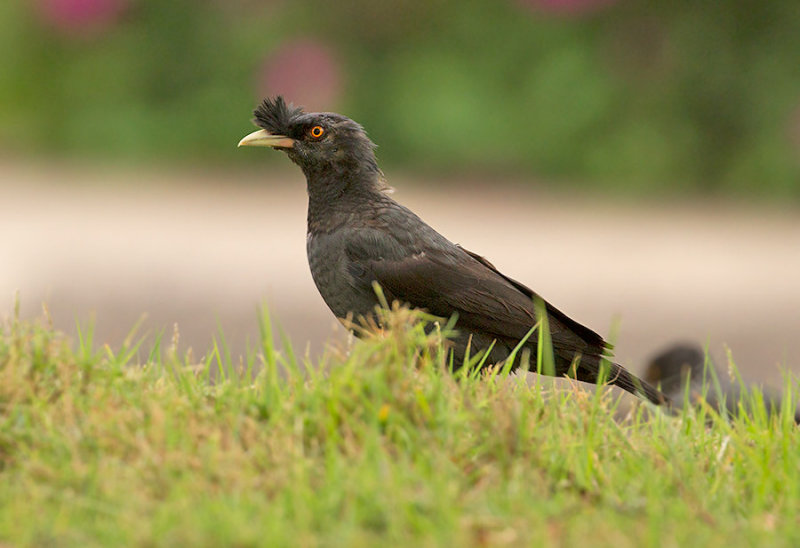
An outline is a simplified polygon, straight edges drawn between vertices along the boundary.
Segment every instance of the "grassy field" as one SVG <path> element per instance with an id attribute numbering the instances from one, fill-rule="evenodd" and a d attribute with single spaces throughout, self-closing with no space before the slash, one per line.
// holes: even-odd
<path id="1" fill-rule="evenodd" d="M 134 339 L 119 349 L 95 348 L 89 329 L 72 342 L 42 322 L 7 321 L 0 336 L 0 544 L 46 546 L 141 545 L 412 546 L 593 545 L 636 546 L 800 546 L 800 438 L 792 417 L 799 384 L 787 378 L 784 410 L 774 417 L 759 411 L 733 418 L 719 417 L 702 405 L 675 418 L 643 404 L 624 410 L 608 390 L 557 389 L 497 370 L 487 374 L 447 373 L 438 332 L 429 335 L 402 310 L 389 319 L 390 329 L 353 344 L 348 353 L 332 351 L 322 364 L 275 352 L 270 321 L 262 317 L 262 341 L 248 357 L 231 358 L 220 341 L 206 359 L 178 356 L 169 342 L 142 356 Z"/>

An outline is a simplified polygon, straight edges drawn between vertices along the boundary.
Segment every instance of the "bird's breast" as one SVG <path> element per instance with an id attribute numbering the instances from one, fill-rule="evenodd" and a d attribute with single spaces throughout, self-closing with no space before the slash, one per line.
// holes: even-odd
<path id="1" fill-rule="evenodd" d="M 348 269 L 348 258 L 345 251 L 346 245 L 346 238 L 339 232 L 314 234 L 309 232 L 307 236 L 307 257 L 313 280 L 322 298 L 337 318 L 344 318 L 351 314 L 355 317 L 371 312 L 377 302 L 373 291 L 360 287 L 358 281 L 354 280 Z"/>

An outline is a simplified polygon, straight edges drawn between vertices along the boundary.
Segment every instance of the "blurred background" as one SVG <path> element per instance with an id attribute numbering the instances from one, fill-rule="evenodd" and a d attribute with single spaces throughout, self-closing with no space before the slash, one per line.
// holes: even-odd
<path id="1" fill-rule="evenodd" d="M 143 332 L 171 337 L 177 322 L 182 345 L 203 354 L 220 328 L 235 355 L 257 336 L 257 307 L 264 302 L 299 350 L 319 354 L 327 341 L 345 338 L 314 289 L 305 261 L 305 202 L 303 177 L 282 155 L 263 150 L 236 150 L 236 142 L 251 129 L 251 111 L 262 97 L 279 93 L 310 110 L 338 110 L 362 123 L 379 146 L 378 157 L 398 200 L 412 207 L 446 236 L 481 254 L 580 321 L 617 340 L 617 357 L 635 369 L 654 351 L 677 340 L 697 340 L 722 360 L 729 346 L 738 365 L 754 378 L 778 381 L 781 367 L 800 370 L 800 14 L 795 1 L 669 2 L 659 6 L 636 0 L 283 1 L 223 0 L 12 0 L 0 4 L 0 308 L 10 315 L 17 290 L 24 316 L 37 315 L 46 302 L 56 326 L 74 334 L 76 322 L 95 321 L 98 342 L 116 346 L 144 313 Z"/>

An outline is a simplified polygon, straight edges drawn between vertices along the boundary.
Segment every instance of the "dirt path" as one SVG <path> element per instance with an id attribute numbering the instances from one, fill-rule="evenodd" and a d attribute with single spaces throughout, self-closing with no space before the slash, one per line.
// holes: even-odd
<path id="1" fill-rule="evenodd" d="M 58 327 L 73 332 L 76 319 L 96 318 L 98 341 L 117 345 L 140 316 L 147 312 L 146 328 L 171 332 L 174 321 L 179 324 L 183 343 L 202 354 L 219 324 L 235 353 L 256 338 L 256 307 L 264 300 L 300 351 L 310 342 L 311 353 L 319 353 L 326 338 L 343 336 L 314 288 L 305 260 L 305 192 L 300 173 L 267 169 L 258 174 L 108 172 L 52 166 L 46 168 L 0 163 L 0 314 L 9 314 L 15 290 L 20 292 L 24 316 L 36 315 L 45 300 Z M 778 363 L 800 372 L 800 213 L 710 205 L 639 206 L 592 202 L 588 198 L 556 197 L 515 187 L 497 193 L 497 186 L 476 181 L 466 189 L 436 188 L 434 182 L 394 180 L 395 196 L 451 239 L 488 258 L 503 271 L 530 286 L 573 317 L 607 335 L 615 325 L 618 359 L 636 369 L 651 352 L 679 339 L 709 342 L 713 354 L 724 356 L 723 343 L 730 346 L 736 361 L 749 377 L 776 382 L 780 377 Z"/>

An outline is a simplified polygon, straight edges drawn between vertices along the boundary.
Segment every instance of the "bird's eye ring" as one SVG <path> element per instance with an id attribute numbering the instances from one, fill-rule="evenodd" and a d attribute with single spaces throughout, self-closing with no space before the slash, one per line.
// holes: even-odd
<path id="1" fill-rule="evenodd" d="M 317 139 L 321 138 L 324 135 L 325 129 L 321 126 L 318 125 L 313 127 L 309 130 L 309 134 L 312 138 Z"/>

